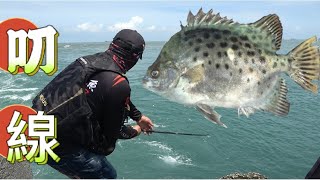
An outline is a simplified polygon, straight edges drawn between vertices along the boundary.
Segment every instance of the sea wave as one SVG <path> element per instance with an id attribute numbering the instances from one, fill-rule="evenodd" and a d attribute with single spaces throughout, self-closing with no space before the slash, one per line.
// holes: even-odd
<path id="1" fill-rule="evenodd" d="M 167 126 L 159 124 L 155 124 L 154 122 L 154 127 L 157 128 L 161 127 L 162 128 L 166 128 Z"/>
<path id="2" fill-rule="evenodd" d="M 167 152 L 172 152 L 173 150 L 172 148 L 167 145 L 157 141 L 141 141 L 136 143 L 140 143 L 145 144 L 152 147 L 158 147 L 158 148 Z"/>
<path id="3" fill-rule="evenodd" d="M 0 99 L 5 99 L 16 100 L 20 100 L 27 101 L 33 98 L 34 94 L 33 96 L 33 93 L 23 96 L 13 95 L 9 95 L 1 96 Z"/>
<path id="4" fill-rule="evenodd" d="M 35 91 L 39 89 L 40 88 L 26 88 L 12 89 L 8 88 L 10 89 L 3 88 L 1 90 L 0 88 L 0 92 L 16 92 L 31 91 Z"/>
<path id="5" fill-rule="evenodd" d="M 184 156 L 178 155 L 173 156 L 169 155 L 161 155 L 157 157 L 165 162 L 165 163 L 173 165 L 191 165 L 192 167 L 193 163 L 192 165 L 192 160 L 189 158 Z"/>
<path id="6" fill-rule="evenodd" d="M 171 147 L 161 142 L 155 141 L 140 141 L 136 143 L 138 143 L 145 144 L 151 147 L 155 147 L 159 150 L 161 150 L 160 154 L 158 153 L 154 153 L 154 154 L 157 158 L 161 160 L 167 164 L 176 165 L 193 165 L 191 159 L 174 151 L 175 150 Z"/>

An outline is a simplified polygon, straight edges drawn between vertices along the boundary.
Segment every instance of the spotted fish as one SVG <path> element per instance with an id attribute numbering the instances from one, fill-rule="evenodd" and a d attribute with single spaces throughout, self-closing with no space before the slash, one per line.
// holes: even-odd
<path id="1" fill-rule="evenodd" d="M 282 38 L 282 26 L 278 16 L 274 14 L 268 15 L 253 23 L 241 24 L 218 14 L 214 14 L 212 10 L 205 14 L 201 8 L 195 16 L 189 11 L 186 26 L 181 25 L 181 30 L 175 34 L 165 44 L 155 62 L 149 67 L 143 80 L 143 85 L 148 89 L 178 103 L 194 106 L 208 119 L 222 126 L 227 127 L 220 120 L 220 116 L 214 109 L 215 107 L 238 108 L 238 115 L 244 114 L 248 116 L 258 110 L 267 111 L 279 116 L 284 116 L 288 114 L 290 105 L 287 99 L 287 87 L 284 79 L 279 76 L 284 72 L 303 88 L 317 94 L 317 87 L 312 81 L 319 78 L 319 53 L 317 47 L 312 45 L 318 38 L 312 37 L 304 41 L 286 55 L 277 54 L 276 51 L 280 49 Z"/>

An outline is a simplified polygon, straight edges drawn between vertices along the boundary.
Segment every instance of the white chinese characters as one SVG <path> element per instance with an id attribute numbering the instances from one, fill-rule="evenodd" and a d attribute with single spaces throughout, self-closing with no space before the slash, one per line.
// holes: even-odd
<path id="1" fill-rule="evenodd" d="M 98 82 L 97 80 L 90 80 L 90 81 L 87 85 L 87 86 L 89 89 L 89 91 L 90 89 L 92 93 L 93 91 L 96 87 Z"/>
<path id="2" fill-rule="evenodd" d="M 8 133 L 12 133 L 11 138 L 7 141 L 9 149 L 7 160 L 13 164 L 15 160 L 22 161 L 23 159 L 22 155 L 25 155 L 25 157 L 28 161 L 32 162 L 34 161 L 39 164 L 45 164 L 48 159 L 48 153 L 57 163 L 60 159 L 52 150 L 59 145 L 56 139 L 56 123 L 55 119 L 53 115 L 44 115 L 44 111 L 39 111 L 37 115 L 29 115 L 29 119 L 28 136 L 33 139 L 27 139 L 24 133 L 28 125 L 25 121 L 21 119 L 21 115 L 19 111 L 14 111 L 11 121 L 7 129 Z M 26 149 L 30 149 L 29 153 Z M 51 140 L 47 142 L 50 138 Z"/>
<path id="3" fill-rule="evenodd" d="M 41 68 L 46 74 L 50 75 L 54 74 L 57 70 L 57 43 L 58 32 L 51 26 L 47 26 L 45 27 L 33 30 L 29 30 L 28 33 L 24 30 L 15 31 L 11 29 L 7 31 L 8 37 L 8 53 L 9 59 L 8 64 L 8 71 L 13 74 L 16 74 L 18 71 L 18 67 L 24 67 L 24 72 L 29 75 L 33 75 Z M 28 49 L 29 50 L 28 44 L 28 39 L 33 41 L 32 53 L 29 59 Z M 46 57 L 46 65 L 42 66 L 44 58 Z M 44 51 L 46 52 L 45 56 L 44 55 Z"/>

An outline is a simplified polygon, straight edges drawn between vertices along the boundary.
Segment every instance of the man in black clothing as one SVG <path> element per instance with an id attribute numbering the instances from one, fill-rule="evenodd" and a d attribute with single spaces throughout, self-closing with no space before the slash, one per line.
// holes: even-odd
<path id="1" fill-rule="evenodd" d="M 313 166 L 306 176 L 305 179 L 320 179 L 320 156 Z"/>
<path id="2" fill-rule="evenodd" d="M 71 178 L 116 178 L 116 171 L 105 157 L 114 151 L 117 139 L 129 139 L 138 136 L 141 131 L 150 131 L 153 127 L 152 121 L 141 113 L 133 104 L 130 99 L 130 88 L 129 83 L 124 74 L 133 67 L 142 56 L 145 46 L 145 42 L 143 38 L 137 31 L 125 29 L 117 33 L 107 51 L 87 56 L 81 57 L 67 67 L 50 82 L 38 95 L 33 102 L 33 108 L 38 111 L 44 111 L 48 114 L 54 114 L 58 122 L 57 138 L 60 145 L 54 150 L 61 159 L 58 163 L 54 161 L 50 158 L 47 163 L 52 167 Z M 128 116 L 138 123 L 132 126 L 123 125 Z"/>

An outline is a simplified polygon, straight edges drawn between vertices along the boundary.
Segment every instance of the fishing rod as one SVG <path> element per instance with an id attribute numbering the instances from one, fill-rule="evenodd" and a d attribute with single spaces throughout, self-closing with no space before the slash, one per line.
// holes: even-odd
<path id="1" fill-rule="evenodd" d="M 158 133 L 167 134 L 182 135 L 197 136 L 208 136 L 208 134 L 201 134 L 187 133 L 174 132 L 164 131 L 149 130 L 144 132 L 151 133 Z"/>

